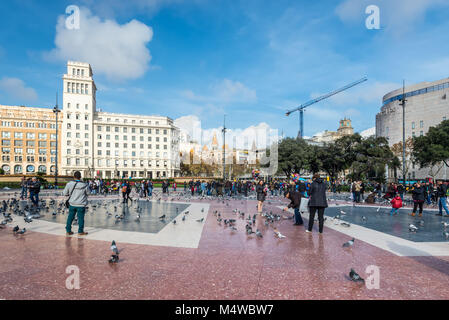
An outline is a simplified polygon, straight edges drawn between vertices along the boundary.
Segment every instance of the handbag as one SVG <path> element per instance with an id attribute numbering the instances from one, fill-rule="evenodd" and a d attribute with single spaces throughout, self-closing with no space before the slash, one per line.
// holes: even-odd
<path id="1" fill-rule="evenodd" d="M 68 199 L 66 200 L 65 204 L 66 208 L 69 208 L 70 204 L 69 205 L 69 201 L 71 197 L 78 182 L 78 180 L 75 184 L 75 185 L 72 190 L 70 194 Z"/>

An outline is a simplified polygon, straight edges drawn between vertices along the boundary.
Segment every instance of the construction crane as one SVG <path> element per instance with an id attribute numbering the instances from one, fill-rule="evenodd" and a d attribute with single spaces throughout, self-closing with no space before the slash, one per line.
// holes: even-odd
<path id="1" fill-rule="evenodd" d="M 331 92 L 327 94 L 307 102 L 294 109 L 290 110 L 286 112 L 286 116 L 288 116 L 292 113 L 299 111 L 300 119 L 299 117 L 300 125 L 299 137 L 303 138 L 304 128 L 304 110 L 311 105 L 312 105 L 328 98 L 339 93 L 357 85 L 368 80 L 365 76 L 364 78 L 349 84 L 341 88 Z"/>

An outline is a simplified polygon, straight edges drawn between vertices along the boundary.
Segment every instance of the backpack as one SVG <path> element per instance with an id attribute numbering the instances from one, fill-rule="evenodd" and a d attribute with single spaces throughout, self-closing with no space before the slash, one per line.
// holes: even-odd
<path id="1" fill-rule="evenodd" d="M 125 193 L 127 192 L 127 186 L 126 185 L 122 187 L 122 192 Z"/>

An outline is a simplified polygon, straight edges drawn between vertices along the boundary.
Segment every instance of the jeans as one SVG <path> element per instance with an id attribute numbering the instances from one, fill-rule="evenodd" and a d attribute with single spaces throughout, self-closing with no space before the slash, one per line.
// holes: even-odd
<path id="1" fill-rule="evenodd" d="M 84 231 L 84 225 L 85 207 L 78 207 L 70 206 L 69 209 L 69 214 L 67 219 L 66 230 L 67 232 L 71 232 L 71 229 L 72 223 L 75 217 L 75 214 L 77 214 L 78 220 L 78 233 L 83 233 Z"/>
<path id="2" fill-rule="evenodd" d="M 153 189 L 152 188 L 148 188 L 148 196 L 150 196 L 151 198 L 152 194 Z"/>
<path id="3" fill-rule="evenodd" d="M 427 204 L 430 205 L 431 203 L 431 196 L 429 193 L 427 196 Z"/>
<path id="4" fill-rule="evenodd" d="M 325 208 L 323 207 L 309 207 L 310 211 L 308 229 L 308 231 L 312 231 L 312 230 L 314 223 L 315 214 L 318 210 L 319 229 L 319 232 L 321 233 L 323 232 L 324 222 L 324 212 Z"/>
<path id="5" fill-rule="evenodd" d="M 27 197 L 27 187 L 22 187 L 21 194 L 21 198 L 23 199 Z"/>
<path id="6" fill-rule="evenodd" d="M 447 206 L 446 197 L 440 197 L 438 202 L 439 204 L 439 214 L 442 214 L 442 209 L 444 208 L 445 211 L 448 216 L 449 214 L 449 210 Z"/>
<path id="7" fill-rule="evenodd" d="M 403 202 L 404 199 L 404 194 L 403 193 L 399 193 L 400 197 Z"/>
<path id="8" fill-rule="evenodd" d="M 303 223 L 303 221 L 299 210 L 299 206 L 298 208 L 294 208 L 295 219 L 295 223 L 298 224 L 302 225 Z"/>
<path id="9" fill-rule="evenodd" d="M 30 195 L 30 199 L 34 205 L 38 206 L 39 198 L 39 193 L 33 192 L 31 190 Z"/>
<path id="10" fill-rule="evenodd" d="M 390 214 L 391 217 L 393 214 L 393 213 L 396 214 L 398 213 L 398 208 L 392 208 Z"/>

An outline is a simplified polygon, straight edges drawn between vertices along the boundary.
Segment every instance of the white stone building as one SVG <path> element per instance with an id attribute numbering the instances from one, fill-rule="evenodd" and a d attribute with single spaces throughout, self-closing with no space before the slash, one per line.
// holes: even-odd
<path id="1" fill-rule="evenodd" d="M 80 171 L 84 177 L 121 178 L 125 177 L 150 178 L 167 178 L 179 175 L 179 129 L 173 125 L 173 120 L 167 117 L 109 113 L 96 110 L 96 88 L 91 67 L 88 63 L 68 61 L 67 66 L 67 73 L 63 77 L 64 86 L 63 101 L 63 122 L 61 138 L 62 146 L 62 155 L 61 174 L 70 175 L 75 171 Z"/>
<path id="2" fill-rule="evenodd" d="M 425 135 L 431 126 L 436 126 L 444 120 L 449 119 L 449 77 L 435 82 L 423 82 L 418 84 L 405 87 L 406 104 L 405 111 L 405 136 L 406 140 L 411 137 Z M 387 94 L 383 98 L 383 105 L 380 112 L 376 116 L 376 136 L 387 137 L 390 146 L 402 141 L 403 121 L 403 111 L 399 101 L 403 95 L 403 88 L 400 88 Z M 437 172 L 439 168 L 426 168 L 420 169 L 419 166 L 412 163 L 409 169 L 410 179 L 424 179 L 433 176 L 432 172 Z M 439 179 L 449 179 L 449 170 L 442 167 L 434 178 Z M 392 176 L 391 170 L 388 176 Z"/>

